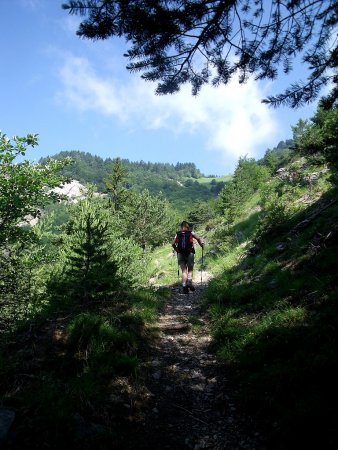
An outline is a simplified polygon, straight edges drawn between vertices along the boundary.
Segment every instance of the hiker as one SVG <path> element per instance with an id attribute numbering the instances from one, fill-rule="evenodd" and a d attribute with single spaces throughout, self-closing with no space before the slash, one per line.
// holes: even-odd
<path id="1" fill-rule="evenodd" d="M 194 292 L 195 288 L 192 283 L 194 262 L 194 256 L 195 252 L 194 245 L 194 238 L 203 249 L 204 244 L 201 238 L 191 231 L 189 223 L 185 221 L 183 221 L 180 226 L 180 231 L 177 232 L 175 237 L 172 243 L 174 249 L 177 253 L 178 263 L 181 269 L 182 273 L 182 280 L 183 292 L 187 294 L 189 291 L 189 289 Z"/>

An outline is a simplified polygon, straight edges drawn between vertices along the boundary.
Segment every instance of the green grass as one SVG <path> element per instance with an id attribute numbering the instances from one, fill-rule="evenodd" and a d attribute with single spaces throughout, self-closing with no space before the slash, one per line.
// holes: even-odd
<path id="1" fill-rule="evenodd" d="M 177 281 L 177 260 L 176 255 L 173 255 L 172 250 L 171 244 L 169 243 L 163 246 L 156 249 L 153 252 L 150 264 L 148 268 L 148 276 L 152 284 L 158 286 L 164 286 L 168 285 L 173 284 Z"/>
<path id="2" fill-rule="evenodd" d="M 232 175 L 224 175 L 226 176 L 214 177 L 201 177 L 195 180 L 199 183 L 202 184 L 210 184 L 213 179 L 214 179 L 218 182 L 226 182 L 231 180 L 232 179 Z"/>
<path id="3" fill-rule="evenodd" d="M 170 290 L 163 288 L 156 291 L 147 290 L 139 291 L 133 295 L 131 311 L 131 315 L 140 319 L 146 324 L 153 324 L 157 318 L 159 310 L 163 305 L 164 300 L 170 295 Z"/>
<path id="4" fill-rule="evenodd" d="M 204 325 L 203 321 L 202 321 L 197 317 L 193 316 L 189 316 L 188 319 L 189 323 L 192 325 L 192 329 L 196 332 L 202 329 L 203 325 Z"/>

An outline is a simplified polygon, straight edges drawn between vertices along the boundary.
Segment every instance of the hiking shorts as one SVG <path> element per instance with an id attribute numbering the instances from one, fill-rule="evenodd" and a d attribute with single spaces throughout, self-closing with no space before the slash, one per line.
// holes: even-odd
<path id="1" fill-rule="evenodd" d="M 190 253 L 186 254 L 179 253 L 177 254 L 178 262 L 179 266 L 183 269 L 184 268 L 187 266 L 189 267 L 187 268 L 193 268 L 194 264 L 194 253 Z"/>

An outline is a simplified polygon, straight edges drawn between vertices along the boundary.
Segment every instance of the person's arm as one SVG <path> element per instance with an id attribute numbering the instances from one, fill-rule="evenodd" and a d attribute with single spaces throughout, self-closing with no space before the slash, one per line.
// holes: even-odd
<path id="1" fill-rule="evenodd" d="M 204 247 L 204 243 L 202 239 L 203 238 L 201 238 L 194 233 L 192 233 L 193 238 L 196 239 L 199 244 L 202 248 Z"/>
<path id="2" fill-rule="evenodd" d="M 176 250 L 177 252 L 176 243 L 176 236 L 178 235 L 175 235 L 175 237 L 172 242 L 172 246 L 175 252 Z"/>

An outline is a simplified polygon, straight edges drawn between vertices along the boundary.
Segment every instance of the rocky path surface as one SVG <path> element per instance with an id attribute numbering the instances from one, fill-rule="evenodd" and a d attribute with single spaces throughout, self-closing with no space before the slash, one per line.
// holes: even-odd
<path id="1" fill-rule="evenodd" d="M 181 288 L 174 288 L 171 297 L 167 302 L 158 324 L 159 334 L 149 353 L 149 359 L 146 363 L 146 384 L 150 397 L 149 405 L 142 425 L 137 432 L 137 448 L 150 450 L 161 449 L 191 449 L 198 450 L 203 449 L 226 450 L 242 449 L 259 450 L 263 449 L 259 434 L 254 430 L 249 418 L 245 419 L 239 415 L 232 399 L 231 390 L 227 384 L 226 375 L 209 348 L 211 339 L 210 335 L 208 317 L 201 312 L 201 301 L 206 284 L 198 284 L 194 293 L 183 294 Z"/>

